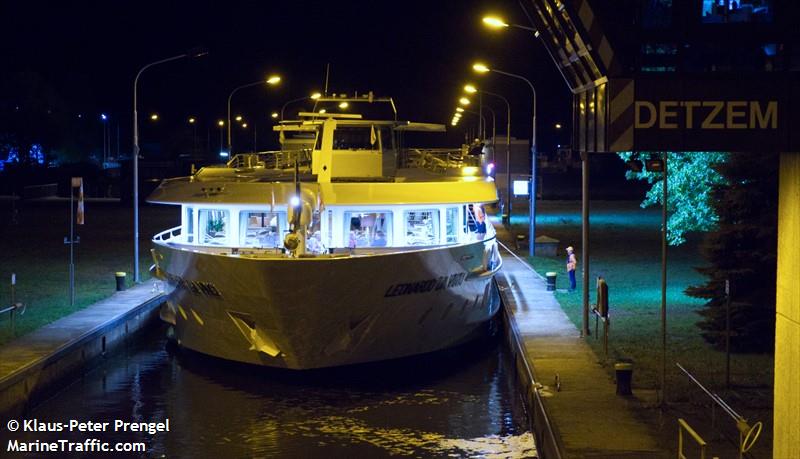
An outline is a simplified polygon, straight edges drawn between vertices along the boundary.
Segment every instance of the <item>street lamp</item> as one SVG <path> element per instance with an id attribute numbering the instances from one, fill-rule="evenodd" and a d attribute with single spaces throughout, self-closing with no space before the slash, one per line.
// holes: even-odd
<path id="1" fill-rule="evenodd" d="M 495 16 L 486 16 L 482 18 L 482 22 L 488 27 L 494 29 L 501 29 L 511 27 L 525 30 L 529 31 L 533 33 L 535 37 L 539 38 L 539 32 L 534 28 L 517 24 L 510 24 L 505 22 L 502 18 Z"/>
<path id="2" fill-rule="evenodd" d="M 292 103 L 308 99 L 315 100 L 319 99 L 323 94 L 316 92 L 309 96 L 305 96 L 287 101 L 282 107 L 280 113 L 280 120 L 283 121 L 284 119 L 284 112 L 286 107 Z"/>
<path id="3" fill-rule="evenodd" d="M 159 115 L 155 113 L 154 113 L 150 115 L 150 119 L 153 121 L 157 121 L 159 119 Z"/>
<path id="4" fill-rule="evenodd" d="M 134 81 L 133 96 L 133 180 L 134 233 L 134 283 L 140 283 L 139 264 L 139 222 L 138 199 L 138 159 L 139 155 L 138 134 L 138 118 L 137 105 L 138 83 L 140 77 L 144 71 L 151 67 L 169 62 L 174 61 L 188 57 L 201 57 L 207 55 L 207 51 L 196 48 L 185 53 L 150 63 L 142 67 L 137 73 Z"/>
<path id="5" fill-rule="evenodd" d="M 462 106 L 467 106 L 471 103 L 469 99 L 465 97 L 461 97 L 459 100 L 459 104 L 464 105 Z"/>
<path id="6" fill-rule="evenodd" d="M 484 73 L 491 72 L 525 81 L 528 85 L 532 92 L 532 124 L 531 147 L 532 158 L 531 175 L 530 210 L 529 237 L 529 256 L 535 255 L 535 229 L 536 207 L 536 184 L 537 162 L 536 125 L 536 92 L 532 83 L 526 78 L 522 76 L 486 66 L 485 64 L 479 63 L 473 64 L 473 70 L 479 73 Z"/>
<path id="7" fill-rule="evenodd" d="M 231 100 L 234 94 L 241 89 L 266 83 L 267 84 L 273 86 L 277 84 L 281 81 L 281 77 L 277 75 L 272 75 L 265 79 L 242 85 L 233 89 L 229 95 L 227 102 L 227 144 L 229 156 L 232 152 L 231 131 Z"/>
<path id="8" fill-rule="evenodd" d="M 196 118 L 192 117 L 188 117 L 188 122 L 192 127 L 192 151 L 195 155 L 198 149 L 197 134 Z"/>

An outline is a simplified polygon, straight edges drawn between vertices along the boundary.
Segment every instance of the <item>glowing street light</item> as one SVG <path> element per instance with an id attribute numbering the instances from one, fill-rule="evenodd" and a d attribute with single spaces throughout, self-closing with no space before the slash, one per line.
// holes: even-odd
<path id="1" fill-rule="evenodd" d="M 459 113 L 464 112 L 464 109 L 461 107 L 456 107 L 455 111 Z"/>
<path id="2" fill-rule="evenodd" d="M 219 127 L 223 127 L 225 124 L 226 123 L 222 120 L 219 120 L 217 124 L 218 124 Z"/>
<path id="3" fill-rule="evenodd" d="M 271 114 L 271 118 L 276 119 L 279 117 L 279 113 L 278 112 L 274 112 L 272 113 Z"/>
<path id="4" fill-rule="evenodd" d="M 322 95 L 322 94 L 318 92 L 314 92 L 310 97 L 312 100 L 316 100 L 323 96 Z"/>
<path id="5" fill-rule="evenodd" d="M 189 117 L 191 118 L 188 118 L 188 123 L 190 124 L 194 124 L 196 121 L 197 120 L 193 117 Z"/>
<path id="6" fill-rule="evenodd" d="M 473 67 L 473 70 L 479 73 L 486 73 L 490 71 L 489 66 L 488 68 L 485 64 L 477 62 L 479 63 L 477 63 L 473 64 L 472 69 Z"/>
<path id="7" fill-rule="evenodd" d="M 470 84 L 468 84 L 464 86 L 464 91 L 470 94 L 473 94 L 477 92 L 478 91 L 476 87 Z"/>
<path id="8" fill-rule="evenodd" d="M 462 105 L 466 106 L 470 104 L 470 100 L 469 99 L 465 97 L 461 97 L 459 100 L 459 103 Z"/>
<path id="9" fill-rule="evenodd" d="M 562 127 L 563 126 L 559 123 L 556 123 L 555 126 L 556 129 L 561 129 Z"/>
<path id="10" fill-rule="evenodd" d="M 501 18 L 497 16 L 488 15 L 483 17 L 482 20 L 483 24 L 489 28 L 497 30 L 511 27 L 525 30 L 529 31 L 533 33 L 535 37 L 539 37 L 539 32 L 534 28 L 517 24 L 510 24 L 506 22 Z"/>
<path id="11" fill-rule="evenodd" d="M 240 122 L 242 121 L 243 117 L 241 115 L 237 115 L 235 118 L 235 121 Z"/>
<path id="12" fill-rule="evenodd" d="M 159 119 L 159 115 L 155 113 L 154 113 L 150 115 L 150 119 L 153 121 L 157 121 Z"/>
<path id="13" fill-rule="evenodd" d="M 241 127 L 246 129 L 248 125 L 247 123 L 242 123 Z"/>
<path id="14" fill-rule="evenodd" d="M 346 109 L 349 105 L 349 103 L 347 102 L 342 102 L 337 106 L 342 109 Z"/>
<path id="15" fill-rule="evenodd" d="M 266 81 L 267 84 L 274 85 L 280 82 L 281 81 L 281 77 L 277 75 L 271 75 Z"/>
<path id="16" fill-rule="evenodd" d="M 326 109 L 320 109 L 319 112 L 319 114 L 325 114 L 327 112 Z"/>
<path id="17" fill-rule="evenodd" d="M 509 25 L 500 18 L 495 16 L 486 16 L 482 18 L 482 22 L 488 27 L 496 29 L 507 28 Z"/>

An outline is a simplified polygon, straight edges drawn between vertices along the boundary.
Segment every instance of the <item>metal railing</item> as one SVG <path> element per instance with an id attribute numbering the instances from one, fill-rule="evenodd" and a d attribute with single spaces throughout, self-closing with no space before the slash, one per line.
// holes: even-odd
<path id="1" fill-rule="evenodd" d="M 181 226 L 176 226 L 176 227 L 165 230 L 153 236 L 153 241 L 160 242 L 166 242 L 181 235 Z"/>
<path id="2" fill-rule="evenodd" d="M 26 307 L 21 303 L 16 301 L 16 274 L 12 272 L 11 277 L 10 289 L 11 295 L 11 301 L 9 306 L 4 308 L 0 309 L 0 314 L 8 313 L 9 315 L 11 333 L 11 337 L 14 337 L 16 333 L 16 328 L 15 315 L 21 315 L 25 313 Z"/>
<path id="3" fill-rule="evenodd" d="M 715 419 L 714 408 L 715 404 L 721 407 L 725 413 L 729 415 L 735 422 L 737 431 L 739 433 L 738 458 L 742 459 L 747 452 L 752 448 L 760 436 L 764 424 L 760 421 L 751 426 L 745 418 L 739 414 L 726 402 L 718 395 L 710 391 L 701 383 L 687 370 L 683 366 L 676 362 L 676 364 L 681 371 L 704 392 L 711 398 L 714 403 L 712 406 L 712 427 L 715 423 Z"/>
<path id="4" fill-rule="evenodd" d="M 479 167 L 481 159 L 480 156 L 469 155 L 464 151 L 460 149 L 420 149 L 414 148 L 404 150 L 400 161 L 400 167 L 405 168 L 420 168 L 429 170 L 438 173 L 445 173 L 449 170 L 460 168 L 466 166 L 474 166 Z"/>
<path id="5" fill-rule="evenodd" d="M 301 150 L 281 150 L 252 153 L 242 153 L 234 155 L 226 164 L 228 168 L 239 169 L 251 169 L 255 168 L 276 169 L 286 169 L 294 166 L 296 161 L 298 166 L 305 167 L 311 165 L 312 154 L 310 149 L 303 149 Z"/>
<path id="6" fill-rule="evenodd" d="M 688 459 L 683 450 L 684 441 L 684 437 L 683 435 L 684 431 L 688 433 L 699 447 L 700 449 L 700 459 L 706 459 L 706 448 L 707 444 L 699 434 L 683 419 L 679 417 L 678 422 L 678 459 Z"/>

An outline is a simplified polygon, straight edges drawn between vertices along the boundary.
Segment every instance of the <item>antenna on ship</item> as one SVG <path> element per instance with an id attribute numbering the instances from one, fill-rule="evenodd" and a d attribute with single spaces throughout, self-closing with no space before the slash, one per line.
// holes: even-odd
<path id="1" fill-rule="evenodd" d="M 326 63 L 326 73 L 324 87 L 324 95 L 327 96 L 328 94 L 328 87 L 330 68 L 330 63 Z"/>

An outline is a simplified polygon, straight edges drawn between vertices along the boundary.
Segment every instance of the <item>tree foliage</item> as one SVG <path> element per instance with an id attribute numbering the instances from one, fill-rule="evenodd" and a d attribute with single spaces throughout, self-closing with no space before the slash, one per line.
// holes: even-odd
<path id="1" fill-rule="evenodd" d="M 718 216 L 711 202 L 711 193 L 714 187 L 724 184 L 724 179 L 714 166 L 725 162 L 728 154 L 717 152 L 671 152 L 667 154 L 668 180 L 668 201 L 667 240 L 670 245 L 679 245 L 685 241 L 685 233 L 693 231 L 709 231 L 716 227 Z M 644 168 L 640 171 L 629 170 L 625 176 L 630 180 L 646 180 L 651 186 L 641 204 L 643 208 L 662 204 L 662 193 L 663 174 L 659 172 L 650 172 Z M 638 161 L 642 164 L 652 154 L 646 153 L 623 152 L 618 155 L 625 161 Z"/>
<path id="2" fill-rule="evenodd" d="M 778 154 L 733 153 L 728 162 L 718 163 L 714 167 L 725 179 L 723 183 L 715 185 L 711 192 L 712 204 L 718 217 L 717 228 L 706 235 L 703 245 L 703 255 L 710 265 L 697 270 L 709 279 L 705 284 L 688 288 L 686 294 L 708 300 L 700 314 L 703 318 L 698 324 L 705 339 L 720 349 L 725 345 L 726 309 L 725 280 L 731 281 L 731 350 L 739 352 L 768 352 L 774 348 L 775 295 L 777 259 L 777 198 Z"/>

